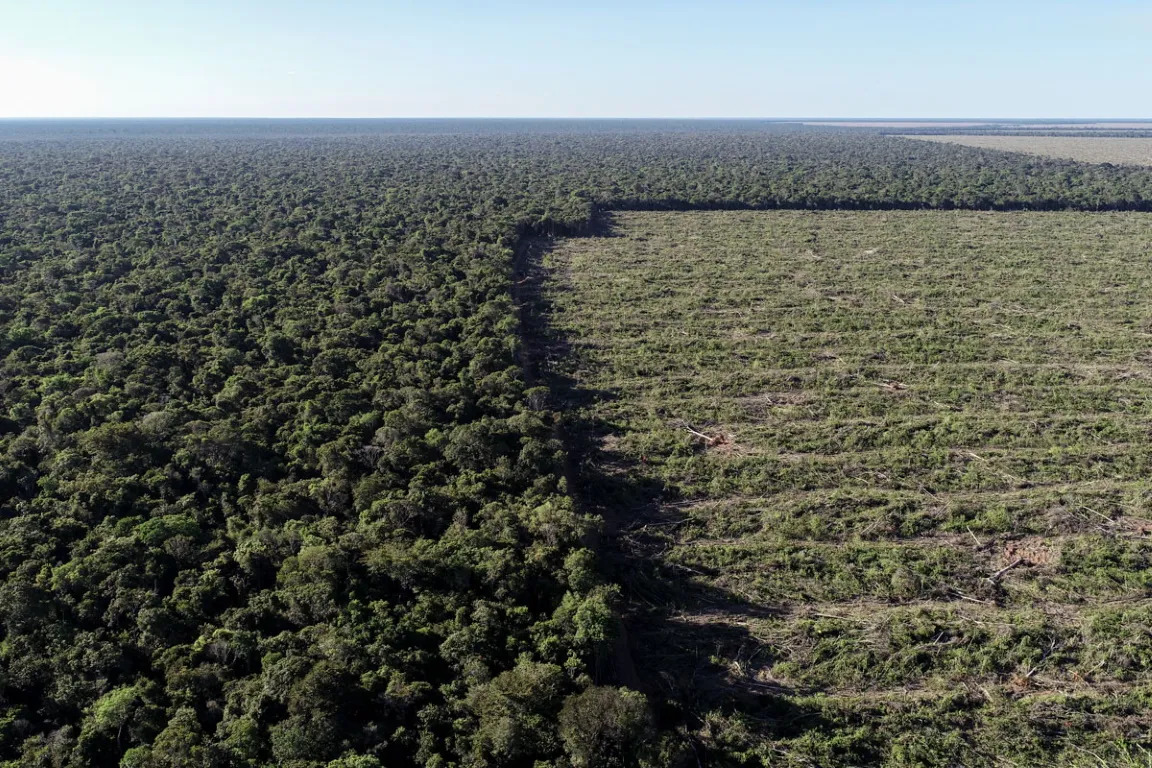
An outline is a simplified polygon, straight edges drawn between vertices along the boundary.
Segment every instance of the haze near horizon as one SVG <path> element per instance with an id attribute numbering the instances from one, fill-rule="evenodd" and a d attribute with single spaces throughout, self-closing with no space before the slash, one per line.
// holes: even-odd
<path id="1" fill-rule="evenodd" d="M 0 117 L 701 117 L 1134 118 L 1131 98 L 1152 86 L 1152 55 L 1144 43 L 1152 32 L 1152 10 L 1139 3 L 1114 0 L 1094 4 L 1022 2 L 933 5 L 899 1 L 863 6 L 846 2 L 782 3 L 603 2 L 540 4 L 503 0 L 481 8 L 460 2 L 336 2 L 323 5 L 259 0 L 239 6 L 219 0 L 186 6 L 115 0 L 97 6 L 73 0 L 20 3 L 7 0 L 0 37 Z"/>

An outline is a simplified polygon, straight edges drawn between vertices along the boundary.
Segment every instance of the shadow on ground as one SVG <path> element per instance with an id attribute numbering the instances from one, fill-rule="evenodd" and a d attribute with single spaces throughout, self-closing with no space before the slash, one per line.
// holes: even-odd
<path id="1" fill-rule="evenodd" d="M 530 383 L 549 386 L 553 408 L 561 414 L 559 432 L 566 449 L 568 486 L 578 506 L 604 520 L 598 548 L 607 577 L 622 588 L 625 602 L 620 636 L 612 656 L 598 670 L 603 682 L 613 682 L 642 690 L 650 697 L 665 725 L 679 730 L 691 744 L 691 755 L 698 765 L 715 764 L 698 735 L 707 712 L 738 713 L 770 739 L 822 727 L 820 715 L 791 704 L 789 694 L 800 693 L 746 673 L 750 667 L 771 665 L 770 649 L 750 634 L 739 618 L 775 615 L 775 609 L 750 603 L 742 596 L 702 583 L 702 574 L 668 562 L 663 556 L 683 516 L 667 488 L 636 464 L 604 447 L 623 430 L 595 416 L 595 405 L 614 398 L 614 392 L 586 389 L 564 371 L 575 350 L 554 322 L 549 293 L 563 289 L 562 276 L 550 274 L 543 260 L 556 241 L 549 236 L 525 240 L 516 256 L 514 298 L 520 309 L 525 372 Z M 614 237 L 611 214 L 601 212 L 582 236 Z"/>

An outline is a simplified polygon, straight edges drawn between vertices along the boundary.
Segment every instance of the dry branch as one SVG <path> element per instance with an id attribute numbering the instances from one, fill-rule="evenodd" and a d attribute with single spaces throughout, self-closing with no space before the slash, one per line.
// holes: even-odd
<path id="1" fill-rule="evenodd" d="M 954 595 L 962 600 L 985 605 L 996 605 L 993 602 L 976 598 L 966 595 L 957 589 L 953 588 L 951 590 Z"/>
<path id="2" fill-rule="evenodd" d="M 975 542 L 977 547 L 981 548 L 984 546 L 983 544 L 972 530 L 970 526 L 966 526 L 967 530 Z"/>
<path id="3" fill-rule="evenodd" d="M 708 447 L 713 447 L 725 444 L 729 442 L 727 437 L 723 434 L 711 435 L 701 432 L 693 428 L 685 423 L 684 427 L 690 434 L 701 439 Z"/>
<path id="4" fill-rule="evenodd" d="M 987 577 L 987 581 L 993 584 L 997 583 L 1001 577 L 1009 571 L 1025 563 L 1025 558 L 1018 558 L 1008 565 L 1000 569 L 991 575 Z"/>

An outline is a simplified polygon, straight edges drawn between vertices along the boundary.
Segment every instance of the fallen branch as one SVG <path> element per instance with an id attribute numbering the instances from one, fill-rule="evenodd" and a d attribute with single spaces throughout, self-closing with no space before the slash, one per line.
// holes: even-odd
<path id="1" fill-rule="evenodd" d="M 882 380 L 880 381 L 870 381 L 869 383 L 890 391 L 899 391 L 907 389 L 907 385 L 902 382 L 894 380 Z"/>
<path id="2" fill-rule="evenodd" d="M 678 563 L 672 562 L 666 562 L 667 565 L 671 567 L 676 568 L 701 576 L 706 577 L 709 575 L 700 571 L 684 565 Z"/>
<path id="3" fill-rule="evenodd" d="M 994 602 L 983 600 L 966 595 L 954 588 L 950 589 L 957 598 L 975 603 L 986 605 L 994 605 Z"/>
<path id="4" fill-rule="evenodd" d="M 692 434 L 703 439 L 710 442 L 713 438 L 706 434 L 698 431 L 694 429 L 689 425 L 685 425 L 685 429 Z"/>
<path id="5" fill-rule="evenodd" d="M 1030 671 L 1026 674 L 1024 679 L 1031 679 L 1050 656 L 1055 651 L 1058 645 L 1054 637 L 1051 641 L 1050 648 L 1044 652 L 1041 658 L 1036 665 L 1032 667 Z"/>
<path id="6" fill-rule="evenodd" d="M 966 526 L 968 532 L 971 536 L 979 548 L 983 548 L 983 544 L 972 530 L 970 526 Z"/>
<path id="7" fill-rule="evenodd" d="M 1022 479 L 1010 474 L 996 470 L 992 470 L 994 473 L 999 475 L 1003 478 L 1015 483 L 1020 484 L 1025 483 Z M 985 464 L 990 464 L 989 460 L 971 451 L 963 450 L 959 452 Z"/>
<path id="8" fill-rule="evenodd" d="M 1015 560 L 986 578 L 992 585 L 997 583 L 1001 577 L 1009 571 L 1025 563 L 1025 558 L 1018 558 Z"/>
<path id="9" fill-rule="evenodd" d="M 819 612 L 813 612 L 813 616 L 844 621 L 849 621 L 863 624 L 867 623 L 863 620 L 855 618 Z"/>
<path id="10" fill-rule="evenodd" d="M 690 434 L 699 438 L 709 447 L 713 447 L 718 445 L 722 445 L 728 442 L 727 438 L 722 434 L 711 436 L 694 429 L 689 425 L 685 424 L 684 427 Z"/>
<path id="11" fill-rule="evenodd" d="M 1104 520 L 1108 528 L 1116 527 L 1117 522 L 1108 516 L 1092 508 L 1082 505 L 1080 508 L 1098 516 Z"/>

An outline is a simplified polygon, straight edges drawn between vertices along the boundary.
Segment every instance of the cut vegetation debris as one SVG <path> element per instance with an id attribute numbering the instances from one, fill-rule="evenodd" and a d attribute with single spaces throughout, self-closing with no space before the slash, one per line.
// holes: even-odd
<path id="1" fill-rule="evenodd" d="M 544 258 L 554 278 L 545 286 L 555 341 L 569 346 L 549 373 L 572 384 L 571 434 L 595 436 L 583 453 L 578 494 L 616 530 L 617 567 L 631 604 L 629 632 L 642 677 L 713 766 L 753 761 L 771 765 L 1142 765 L 1152 722 L 1147 696 L 1152 687 L 1152 551 L 1147 538 L 1152 503 L 1152 255 L 1146 217 L 1139 214 L 918 212 L 694 212 L 614 214 L 611 236 L 567 239 Z M 738 433 L 741 451 L 715 451 Z"/>

